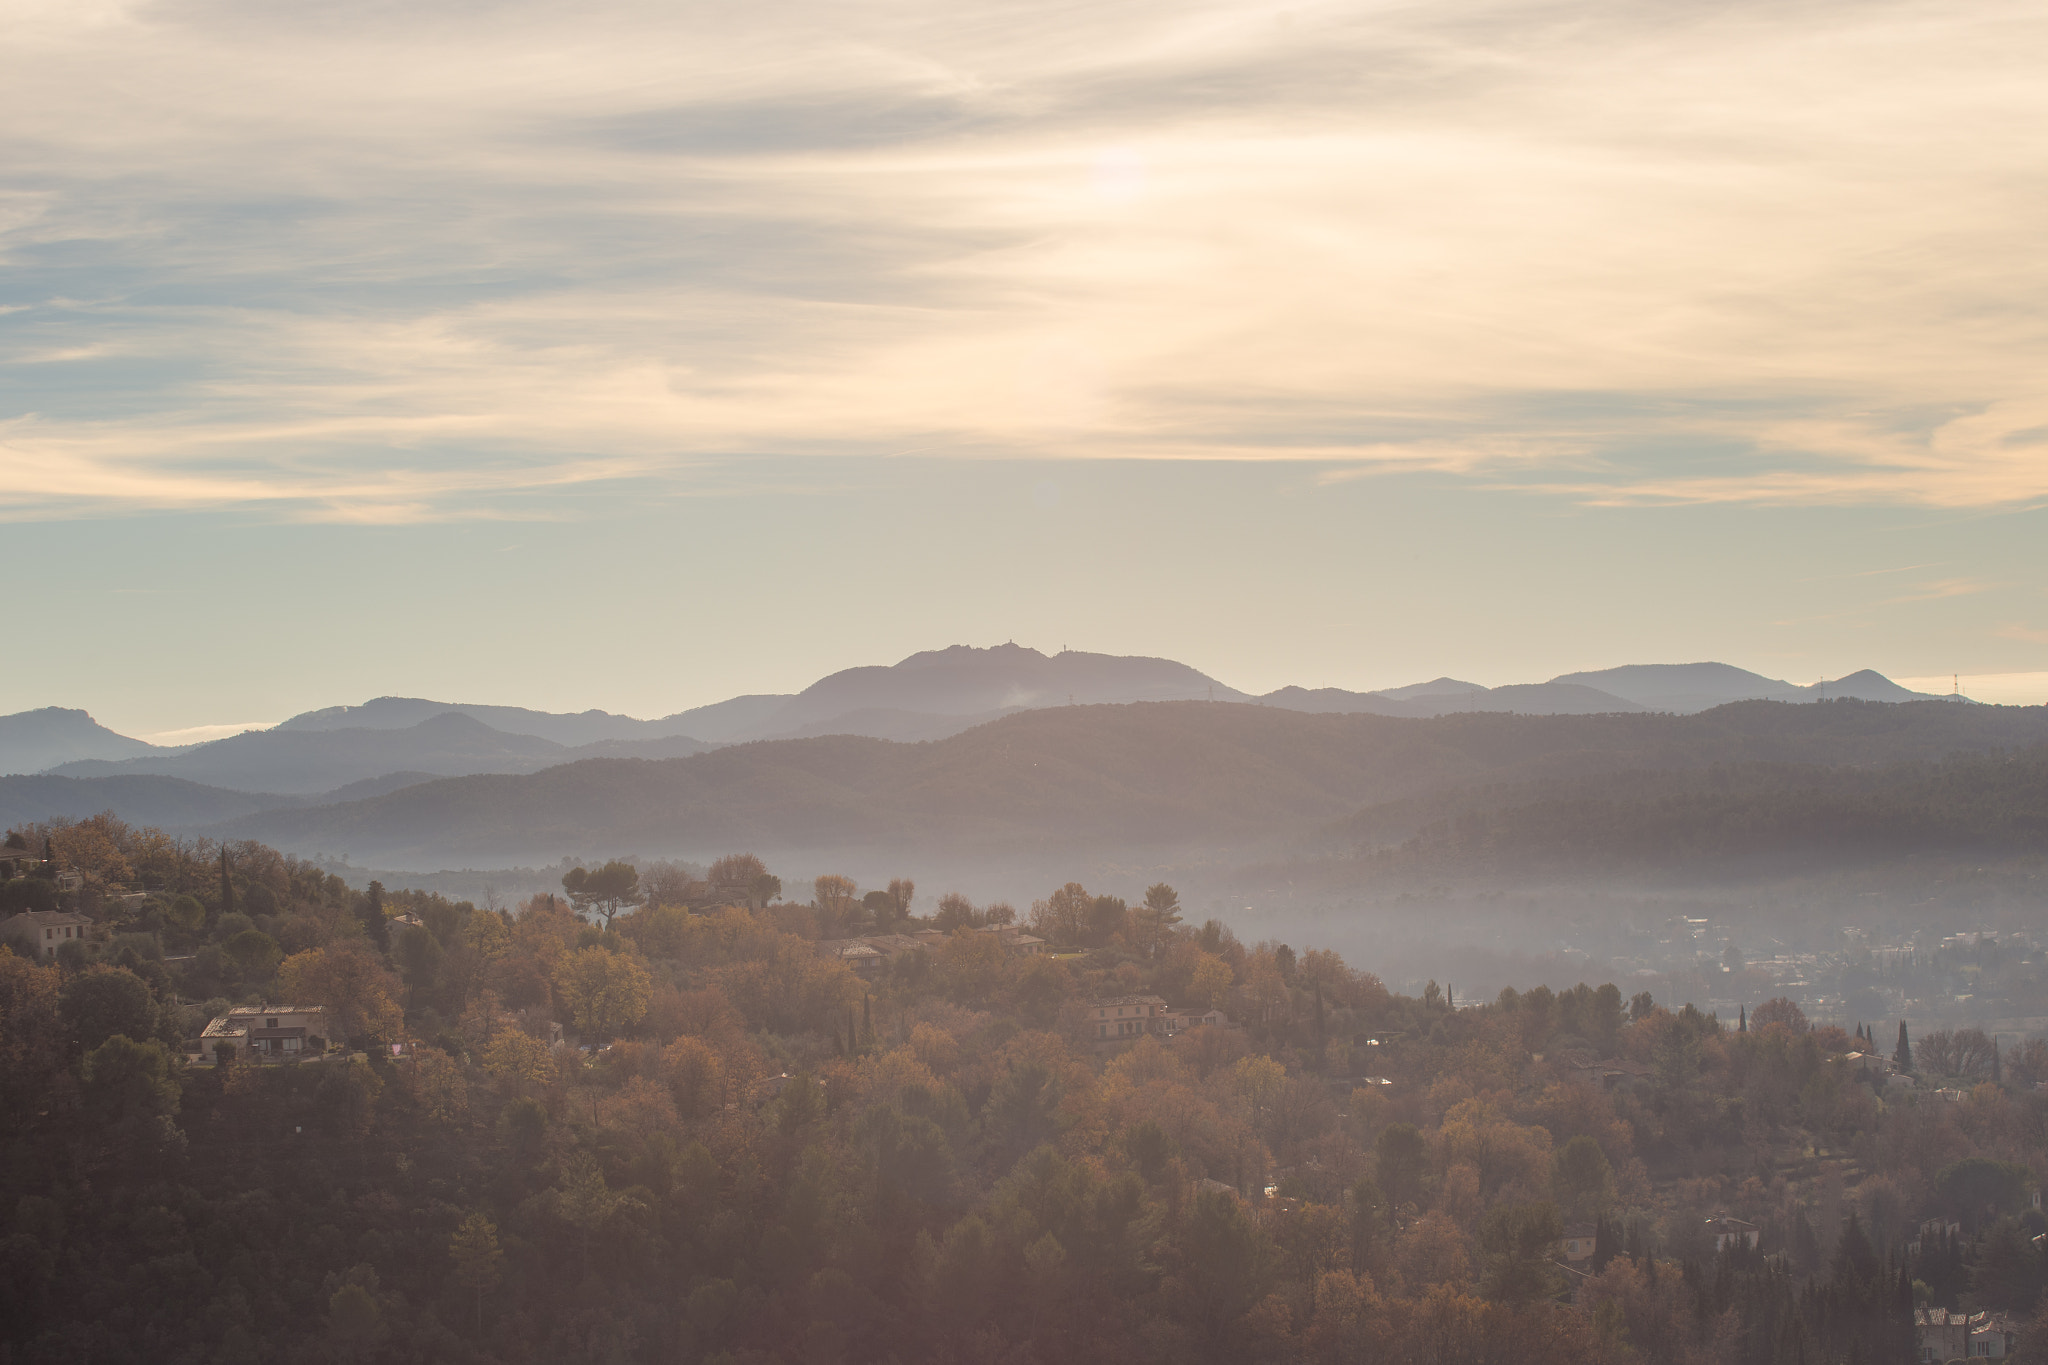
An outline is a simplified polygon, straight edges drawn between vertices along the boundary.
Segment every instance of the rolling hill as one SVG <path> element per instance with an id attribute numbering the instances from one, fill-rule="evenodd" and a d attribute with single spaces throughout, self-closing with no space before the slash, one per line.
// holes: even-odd
<path id="1" fill-rule="evenodd" d="M 595 760 L 566 764 L 528 775 L 476 776 L 429 782 L 361 802 L 259 814 L 234 825 L 235 832 L 289 848 L 412 863 L 482 860 L 544 861 L 597 848 L 699 856 L 750 846 L 758 852 L 854 848 L 1130 848 L 1201 842 L 1227 848 L 1292 837 L 1372 805 L 1492 783 L 1552 781 L 1636 770 L 1679 770 L 1742 762 L 1881 763 L 2048 743 L 2048 708 L 1966 708 L 1939 703 L 1803 706 L 1748 702 L 1689 716 L 1647 713 L 1538 716 L 1469 712 L 1431 719 L 1299 712 L 1245 704 L 1153 703 L 1026 710 L 930 744 L 900 744 L 847 736 L 742 744 L 670 761 Z"/>
<path id="2" fill-rule="evenodd" d="M 451 776 L 499 772 L 530 772 L 580 759 L 624 755 L 666 758 L 700 752 L 709 747 L 688 737 L 605 741 L 572 747 L 529 735 L 507 734 L 461 712 L 444 712 L 401 729 L 275 729 L 242 733 L 181 752 L 119 761 L 91 760 L 60 765 L 55 775 L 81 777 L 152 774 L 241 791 L 309 796 L 399 773 Z"/>
<path id="3" fill-rule="evenodd" d="M 293 799 L 228 790 L 166 776 L 141 774 L 92 778 L 40 775 L 0 777 L 0 828 L 10 828 L 53 818 L 84 819 L 109 809 L 128 823 L 169 828 L 220 824 L 285 804 L 297 804 Z"/>
<path id="4" fill-rule="evenodd" d="M 58 764 L 77 759 L 123 760 L 173 752 L 117 733 L 99 725 L 86 711 L 75 709 L 48 707 L 0 717 L 0 774 L 29 774 L 41 772 Z"/>

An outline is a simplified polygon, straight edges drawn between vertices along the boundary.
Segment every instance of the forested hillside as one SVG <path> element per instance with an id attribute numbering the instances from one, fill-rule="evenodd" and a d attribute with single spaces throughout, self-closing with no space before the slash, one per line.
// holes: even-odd
<path id="1" fill-rule="evenodd" d="M 1819 869 L 1844 863 L 1922 856 L 1997 858 L 2048 855 L 2048 747 L 2007 755 L 1964 754 L 1935 763 L 1827 767 L 1755 763 L 1673 772 L 1636 772 L 1452 793 L 1371 808 L 1336 827 L 1382 872 L 1432 871 L 1585 873 L 1651 869 L 1680 872 L 1706 866 Z M 1394 848 L 1387 845 L 1421 824 Z"/>
<path id="2" fill-rule="evenodd" d="M 2048 1171 L 2048 1044 L 1997 1051 L 1964 1034 L 1920 1038 L 1897 1078 L 1859 1058 L 1895 1045 L 1808 1023 L 1788 1001 L 1761 1002 L 1734 1023 L 1607 985 L 1514 993 L 1465 1009 L 1434 984 L 1411 998 L 1313 945 L 1241 944 L 1222 923 L 1182 924 L 1172 888 L 1055 888 L 1025 912 L 827 876 L 791 895 L 753 858 L 727 858 L 707 874 L 609 867 L 565 879 L 569 899 L 540 895 L 516 911 L 352 888 L 258 845 L 188 845 L 102 819 L 19 831 L 83 877 L 93 932 L 46 966 L 0 954 L 1 1341 L 13 1361 L 743 1362 L 1000 1361 L 1755 1363 L 1915 1360 L 1914 1304 L 2012 1312 L 2024 1353 L 2048 1345 L 2029 1317 L 2045 1281 L 2032 1194 Z M 339 1022 L 335 1051 L 292 1064 L 184 1064 L 195 1023 L 234 999 L 325 1005 Z M 1173 1035 L 1108 1041 L 1095 1010 L 1153 999 L 1229 1017 Z M 862 977 L 819 941 L 929 926 L 935 935 Z M 1754 1224 L 1759 1244 L 1714 1249 L 1713 1217 Z M 664 898 L 732 886 L 732 905 L 694 914 Z M 1019 919 L 1056 953 L 1019 953 L 1000 929 Z"/>
<path id="3" fill-rule="evenodd" d="M 1894 705 L 1845 701 L 1822 704 L 1740 703 L 1697 715 L 1536 716 L 1469 714 L 1430 719 L 1303 713 L 1238 704 L 1186 702 L 1030 710 L 934 743 L 907 745 L 844 736 L 740 745 L 669 762 L 583 762 L 524 776 L 480 776 L 425 784 L 365 802 L 261 815 L 235 831 L 296 850 L 388 859 L 545 861 L 592 846 L 708 856 L 736 843 L 781 850 L 1064 847 L 1095 849 L 1201 840 L 1242 842 L 1301 834 L 1363 806 L 1470 786 L 1764 761 L 1862 765 L 2048 742 L 2048 709 L 1965 707 L 1935 702 Z"/>

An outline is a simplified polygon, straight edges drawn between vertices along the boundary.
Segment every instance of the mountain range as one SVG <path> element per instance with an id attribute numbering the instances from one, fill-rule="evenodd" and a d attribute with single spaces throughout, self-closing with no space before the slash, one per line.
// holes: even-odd
<path id="1" fill-rule="evenodd" d="M 1686 716 L 1658 713 L 1535 716 L 1471 713 L 1424 719 L 1303 712 L 1244 704 L 1148 703 L 1029 709 L 931 744 L 901 744 L 853 736 L 753 742 L 660 762 L 602 759 L 566 764 L 528 775 L 483 775 L 426 782 L 366 800 L 263 812 L 233 823 L 233 833 L 296 851 L 336 853 L 406 865 L 620 853 L 704 857 L 741 847 L 781 854 L 890 850 L 1005 856 L 1038 850 L 1206 849 L 1217 856 L 1240 856 L 1264 840 L 1300 842 L 1333 820 L 1391 802 L 1425 803 L 1398 839 L 1429 820 L 1483 803 L 1485 792 L 1504 785 L 1566 782 L 1645 771 L 1701 772 L 1732 764 L 1847 766 L 1910 763 L 2048 745 L 2048 708 L 1967 708 L 1935 702 L 1898 706 L 1853 702 L 1814 708 L 1748 701 Z"/>
<path id="2" fill-rule="evenodd" d="M 647 780 L 633 765 L 588 766 L 597 760 L 704 761 L 667 777 L 684 785 L 650 801 L 666 815 L 550 816 L 536 824 L 508 823 L 521 847 L 641 830 L 665 846 L 691 828 L 809 841 L 949 830 L 958 837 L 1016 838 L 1031 820 L 991 810 L 977 823 L 971 782 L 956 774 L 936 786 L 949 794 L 938 808 L 877 799 L 895 771 L 909 772 L 945 753 L 981 752 L 954 739 L 987 730 L 1005 742 L 1069 723 L 1108 744 L 1195 743 L 1142 717 L 1153 704 L 1215 702 L 1225 711 L 1412 720 L 1487 715 L 1600 719 L 1699 712 L 1741 701 L 1926 700 L 1871 671 L 1806 688 L 1722 664 L 1634 665 L 1492 688 L 1447 677 L 1368 693 L 1292 686 L 1254 697 L 1174 660 L 1065 651 L 1051 656 L 1012 643 L 985 649 L 960 646 L 913 655 L 895 665 L 843 669 L 797 693 L 748 695 L 649 721 L 595 710 L 569 714 L 392 696 L 304 713 L 273 727 L 200 744 L 162 748 L 106 730 L 83 711 L 51 708 L 0 718 L 0 772 L 0 816 L 12 822 L 112 809 L 135 821 L 198 830 L 275 816 L 277 837 L 302 847 L 321 828 L 334 843 L 425 856 L 430 848 L 470 847 L 483 828 L 422 822 L 410 843 L 359 807 L 432 783 L 430 802 L 453 798 L 444 778 L 477 780 L 459 799 L 483 813 L 501 787 L 483 780 L 564 771 L 533 788 L 567 791 L 600 780 L 626 791 Z M 1249 779 L 1279 823 L 1337 818 L 1364 804 L 1400 796 L 1360 777 L 1326 788 L 1297 763 L 1285 775 L 1227 762 L 1215 770 Z M 1116 802 L 1111 825 L 1137 838 L 1151 809 L 1148 839 L 1174 823 L 1155 795 Z M 1272 719 L 1270 737 L 1323 733 Z M 1192 838 L 1212 829 L 1198 819 L 1185 824 Z"/>

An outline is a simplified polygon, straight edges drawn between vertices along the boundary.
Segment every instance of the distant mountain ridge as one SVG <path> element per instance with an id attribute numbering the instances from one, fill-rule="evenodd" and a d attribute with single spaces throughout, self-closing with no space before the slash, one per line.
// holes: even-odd
<path id="1" fill-rule="evenodd" d="M 172 751 L 116 733 L 98 724 L 85 710 L 47 707 L 0 717 L 0 774 L 33 774 L 74 759 L 127 759 Z"/>
<path id="2" fill-rule="evenodd" d="M 689 735 L 687 730 L 670 718 L 649 721 L 593 709 L 579 713 L 550 713 L 518 707 L 464 703 L 444 703 L 420 698 L 380 697 L 358 706 L 336 706 L 297 715 L 275 726 L 274 731 L 407 730 L 429 719 L 451 713 L 465 716 L 504 734 L 538 737 L 568 747 L 613 741 L 633 741 Z"/>
<path id="3" fill-rule="evenodd" d="M 578 761 L 528 775 L 473 776 L 418 784 L 369 801 L 262 813 L 234 825 L 234 832 L 292 850 L 431 865 L 544 862 L 601 851 L 700 857 L 745 846 L 756 851 L 1126 849 L 1175 845 L 1242 849 L 1259 840 L 1303 837 L 1365 807 L 1489 784 L 1562 780 L 1633 770 L 1684 770 L 1762 761 L 1842 764 L 1941 759 L 1951 754 L 2048 743 L 2048 708 L 1966 708 L 1931 702 L 1902 706 L 1849 702 L 1820 708 L 1748 701 L 1689 716 L 1643 712 L 1537 716 L 1471 712 L 1425 720 L 1364 714 L 1313 714 L 1249 704 L 1156 703 L 1027 709 L 933 744 L 897 744 L 855 736 L 747 743 L 667 762 Z"/>
<path id="4" fill-rule="evenodd" d="M 1591 687 L 1628 700 L 1648 710 L 1690 713 L 1737 701 L 1764 700 L 1803 702 L 1832 698 L 1888 702 L 1934 699 L 1932 694 L 1912 692 L 1868 668 L 1836 680 L 1800 686 L 1721 663 L 1633 665 L 1562 675 L 1551 682 Z"/>
<path id="5" fill-rule="evenodd" d="M 1177 701 L 1246 702 L 1304 712 L 1418 718 L 1473 712 L 1573 715 L 1662 711 L 1689 713 L 1740 700 L 1810 701 L 1825 696 L 1902 702 L 1921 697 L 1868 670 L 1831 683 L 1802 687 L 1723 664 L 1636 665 L 1564 675 L 1549 682 L 1488 687 L 1448 677 L 1379 691 L 1286 687 L 1255 698 L 1173 659 L 1064 651 L 1051 655 L 1007 642 L 987 649 L 960 645 L 911 655 L 893 665 L 842 669 L 793 694 L 751 694 L 648 721 L 594 709 L 566 715 L 516 707 L 390 696 L 302 713 L 267 731 L 252 731 L 204 744 L 165 749 L 106 730 L 81 711 L 52 708 L 0 718 L 0 770 L 79 777 L 151 774 L 247 793 L 311 798 L 362 782 L 388 792 L 407 779 L 523 772 L 591 757 L 679 758 L 718 745 L 773 739 L 855 735 L 906 743 L 935 742 L 1020 711 L 1062 706 Z"/>
<path id="6" fill-rule="evenodd" d="M 406 773 L 443 777 L 498 772 L 528 772 L 585 758 L 620 756 L 670 758 L 701 752 L 710 746 L 683 736 L 636 741 L 609 740 L 572 747 L 531 735 L 506 734 L 463 712 L 439 712 L 404 729 L 275 729 L 242 733 L 181 752 L 115 761 L 87 760 L 59 765 L 51 775 L 70 777 L 103 777 L 146 774 L 180 778 L 207 786 L 249 792 L 304 796 Z"/>

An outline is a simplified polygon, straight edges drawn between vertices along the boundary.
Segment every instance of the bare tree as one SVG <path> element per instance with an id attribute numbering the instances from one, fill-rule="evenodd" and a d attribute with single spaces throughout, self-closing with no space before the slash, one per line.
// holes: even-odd
<path id="1" fill-rule="evenodd" d="M 815 878 L 813 905 L 819 917 L 820 937 L 841 937 L 854 918 L 854 909 L 857 903 L 855 883 L 849 878 L 837 875 L 828 875 Z"/>

